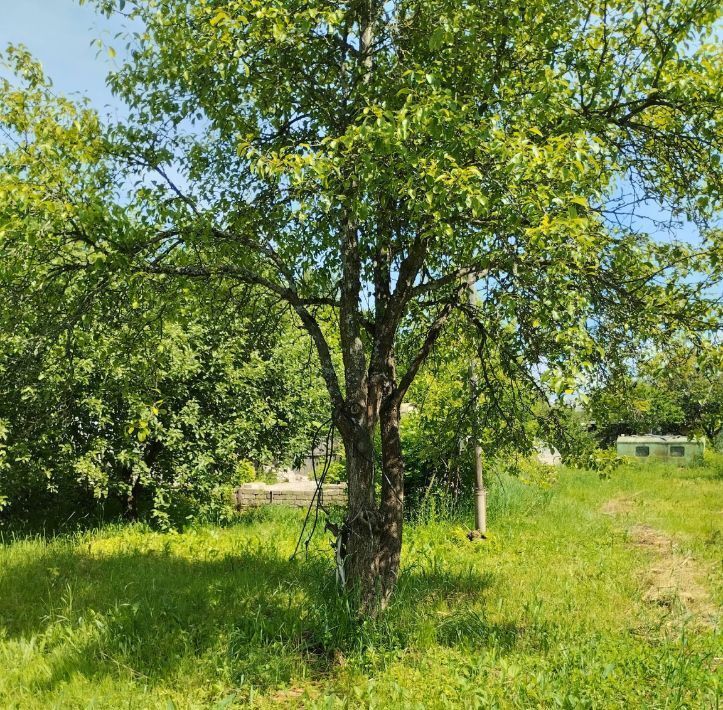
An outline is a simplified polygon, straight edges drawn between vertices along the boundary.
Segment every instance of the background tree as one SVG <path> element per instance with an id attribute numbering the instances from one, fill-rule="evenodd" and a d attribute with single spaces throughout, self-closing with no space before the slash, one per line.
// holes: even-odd
<path id="1" fill-rule="evenodd" d="M 326 414 L 321 383 L 315 375 L 313 351 L 298 335 L 299 324 L 280 305 L 253 287 L 229 287 L 219 280 L 212 295 L 191 280 L 150 279 L 60 260 L 45 263 L 15 259 L 3 275 L 0 309 L 0 438 L 2 457 L 0 492 L 6 502 L 3 518 L 15 526 L 34 525 L 44 528 L 97 516 L 101 507 L 109 518 L 120 513 L 131 519 L 151 514 L 159 525 L 183 524 L 189 517 L 227 512 L 231 507 L 230 487 L 254 476 L 264 466 L 287 464 L 308 451 L 312 436 Z M 35 223 L 27 214 L 3 244 L 30 246 L 34 240 Z"/>
<path id="2" fill-rule="evenodd" d="M 718 278 L 720 243 L 705 228 L 720 205 L 720 46 L 708 40 L 721 8 L 714 1 L 465 3 L 457 0 L 356 0 L 348 3 L 242 0 L 145 0 L 141 2 L 97 2 L 107 12 L 125 11 L 146 29 L 129 36 L 128 61 L 108 81 L 130 112 L 122 127 L 94 128 L 92 114 L 83 113 L 82 139 L 73 137 L 72 107 L 55 100 L 29 60 L 15 54 L 26 87 L 2 90 L 2 120 L 19 147 L 5 155 L 1 191 L 9 221 L 36 221 L 35 259 L 98 262 L 102 269 L 213 280 L 221 278 L 259 286 L 291 306 L 314 342 L 336 425 L 344 441 L 350 501 L 344 528 L 347 578 L 367 608 L 388 599 L 397 577 L 402 540 L 404 480 L 399 428 L 400 404 L 455 310 L 464 313 L 479 331 L 482 355 L 492 347 L 506 368 L 550 391 L 564 391 L 580 368 L 589 367 L 632 334 L 661 338 L 669 328 L 710 329 L 716 321 L 705 301 L 705 278 Z M 634 218 L 649 200 L 700 225 L 704 239 L 695 249 L 675 240 L 652 239 Z M 332 347 L 317 315 L 333 311 L 343 367 L 335 367 Z M 479 306 L 467 307 L 466 286 L 468 277 L 477 280 Z M 381 439 L 381 471 L 374 468 L 374 431 Z M 417 349 L 397 351 L 401 332 Z M 697 270 L 705 275 L 693 283 L 683 277 Z"/>
<path id="3" fill-rule="evenodd" d="M 723 369 L 721 365 L 722 349 L 714 342 L 703 340 L 697 346 L 683 342 L 671 342 L 658 352 L 644 354 L 638 362 L 630 361 L 622 372 L 618 372 L 608 382 L 591 390 L 587 411 L 595 424 L 596 434 L 603 444 L 611 445 L 620 434 L 651 433 L 703 436 L 715 447 L 720 445 L 720 436 L 723 425 Z"/>
<path id="4" fill-rule="evenodd" d="M 479 359 L 477 350 L 479 343 L 477 330 L 462 316 L 454 316 L 409 390 L 408 397 L 410 409 L 401 419 L 401 432 L 405 466 L 405 489 L 415 505 L 438 491 L 448 497 L 447 504 L 456 505 L 463 494 L 470 503 L 475 464 L 473 458 L 475 442 L 481 446 L 486 467 L 531 454 L 541 435 L 552 439 L 539 388 L 514 371 L 514 379 L 500 361 L 498 354 L 488 351 Z M 472 392 L 469 374 L 471 361 L 476 364 L 477 386 Z M 403 336 L 399 348 L 403 354 L 405 347 Z"/>

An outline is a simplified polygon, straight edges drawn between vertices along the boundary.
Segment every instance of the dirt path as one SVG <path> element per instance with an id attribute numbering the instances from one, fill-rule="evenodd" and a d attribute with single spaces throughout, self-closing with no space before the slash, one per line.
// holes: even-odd
<path id="1" fill-rule="evenodd" d="M 644 601 L 669 609 L 678 616 L 681 612 L 692 617 L 694 623 L 708 627 L 716 627 L 720 612 L 707 589 L 701 582 L 706 576 L 704 567 L 690 555 L 682 554 L 674 539 L 665 533 L 643 524 L 634 524 L 626 529 L 629 542 L 633 545 L 650 552 L 652 560 L 644 575 L 645 588 Z M 620 498 L 607 501 L 601 508 L 601 512 L 618 518 L 631 516 L 635 508 L 635 501 L 628 498 Z"/>

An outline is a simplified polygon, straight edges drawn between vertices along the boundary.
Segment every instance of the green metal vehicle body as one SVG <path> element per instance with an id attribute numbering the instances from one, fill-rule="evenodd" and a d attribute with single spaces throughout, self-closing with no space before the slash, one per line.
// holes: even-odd
<path id="1" fill-rule="evenodd" d="M 690 439 L 684 436 L 672 435 L 633 435 L 631 436 L 619 436 L 616 443 L 617 454 L 641 460 L 658 461 L 668 461 L 682 465 L 689 465 L 701 460 L 704 452 L 704 442 L 696 439 Z"/>

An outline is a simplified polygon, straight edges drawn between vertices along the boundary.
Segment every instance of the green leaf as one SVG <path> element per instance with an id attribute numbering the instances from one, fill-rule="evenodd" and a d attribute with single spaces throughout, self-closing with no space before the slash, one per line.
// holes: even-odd
<path id="1" fill-rule="evenodd" d="M 434 51 L 440 48 L 444 44 L 446 36 L 446 32 L 443 27 L 438 26 L 432 33 L 429 39 L 429 46 L 430 50 Z"/>
<path id="2" fill-rule="evenodd" d="M 218 10 L 216 14 L 210 19 L 210 26 L 214 27 L 223 22 L 231 18 L 228 13 L 223 10 Z"/>

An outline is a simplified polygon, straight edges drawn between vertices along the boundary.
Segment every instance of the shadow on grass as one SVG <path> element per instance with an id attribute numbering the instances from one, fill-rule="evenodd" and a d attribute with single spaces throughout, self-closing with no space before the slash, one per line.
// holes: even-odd
<path id="1" fill-rule="evenodd" d="M 336 587 L 330 562 L 323 558 L 289 561 L 270 544 L 256 549 L 237 548 L 231 552 L 214 552 L 202 547 L 185 558 L 168 546 L 159 550 L 93 551 L 91 545 L 51 545 L 32 560 L 12 560 L 0 576 L 0 639 L 13 640 L 41 637 L 52 671 L 36 682 L 38 691 L 49 689 L 79 673 L 88 676 L 117 672 L 122 668 L 152 684 L 179 673 L 194 672 L 210 678 L 224 678 L 230 685 L 263 688 L 285 684 L 298 675 L 322 676 L 332 670 L 340 655 L 393 650 L 413 645 L 422 625 L 429 627 L 429 602 L 439 598 L 482 596 L 493 579 L 471 569 L 459 574 L 443 569 L 428 571 L 411 570 L 401 575 L 397 595 L 389 610 L 377 619 L 358 619 Z M 504 649 L 514 646 L 515 634 L 513 627 L 488 625 L 481 617 L 439 623 L 439 642 L 449 645 L 472 638 L 475 644 L 493 643 Z"/>

